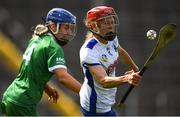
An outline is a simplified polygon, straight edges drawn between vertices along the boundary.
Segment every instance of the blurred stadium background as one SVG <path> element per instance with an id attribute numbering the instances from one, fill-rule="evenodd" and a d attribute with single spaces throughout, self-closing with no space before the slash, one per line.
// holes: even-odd
<path id="1" fill-rule="evenodd" d="M 74 40 L 64 47 L 67 64 L 71 73 L 82 83 L 83 81 L 83 76 L 79 61 L 79 50 L 84 41 L 87 29 L 84 27 L 83 20 L 87 11 L 93 7 L 100 5 L 105 5 L 114 7 L 119 17 L 120 22 L 119 33 L 118 35 L 120 39 L 119 41 L 123 47 L 127 50 L 137 64 L 141 68 L 155 45 L 156 41 L 151 41 L 146 39 L 146 33 L 149 29 L 153 29 L 157 31 L 164 25 L 171 22 L 176 23 L 180 28 L 180 1 L 178 0 L 118 0 L 58 0 L 1 0 L 0 3 L 0 99 L 2 99 L 2 95 L 5 90 L 13 80 L 15 78 L 18 66 L 21 60 L 21 55 L 24 51 L 28 41 L 32 33 L 31 28 L 39 23 L 43 23 L 41 20 L 41 16 L 45 16 L 50 9 L 54 7 L 61 7 L 70 11 L 76 15 L 78 20 L 78 28 L 77 35 Z M 120 115 L 146 115 L 150 116 L 157 115 L 180 115 L 180 92 L 179 94 L 180 86 L 180 76 L 179 72 L 180 68 L 180 41 L 179 30 L 176 37 L 166 48 L 165 47 L 153 62 L 148 71 L 144 74 L 142 82 L 140 86 L 134 89 L 128 98 L 126 104 L 127 104 L 125 108 L 121 109 L 115 105 L 114 107 Z M 57 83 L 53 77 L 52 82 L 64 92 L 60 92 L 60 102 L 56 105 L 52 105 L 48 103 L 46 97 L 42 99 L 41 103 L 38 106 L 39 115 L 81 115 L 79 111 L 79 98 L 77 94 L 73 93 Z M 123 86 L 118 88 L 117 97 L 118 102 L 129 86 Z M 126 67 L 120 63 L 117 69 L 117 75 L 121 75 L 126 71 Z"/>

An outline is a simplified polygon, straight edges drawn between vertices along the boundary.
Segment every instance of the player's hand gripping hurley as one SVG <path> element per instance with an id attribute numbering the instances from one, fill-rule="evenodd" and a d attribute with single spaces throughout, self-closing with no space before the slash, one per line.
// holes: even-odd
<path id="1" fill-rule="evenodd" d="M 146 61 L 142 69 L 140 70 L 139 75 L 142 76 L 143 74 L 149 66 L 150 65 L 152 61 L 160 51 L 163 48 L 176 36 L 177 28 L 176 24 L 168 24 L 164 26 L 160 29 L 158 40 L 156 45 L 148 59 Z M 132 84 L 128 89 L 123 97 L 118 104 L 118 106 L 119 106 L 123 105 L 126 99 L 134 87 Z"/>

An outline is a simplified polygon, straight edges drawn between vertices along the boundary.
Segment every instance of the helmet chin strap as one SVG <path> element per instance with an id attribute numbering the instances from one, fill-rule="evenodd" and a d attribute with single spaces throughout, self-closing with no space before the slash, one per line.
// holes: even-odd
<path id="1" fill-rule="evenodd" d="M 116 33 L 110 32 L 109 32 L 105 34 L 107 35 L 103 37 L 105 38 L 105 39 L 109 41 L 113 41 L 115 39 L 116 35 Z"/>
<path id="2" fill-rule="evenodd" d="M 107 41 L 113 41 L 115 39 L 116 35 L 116 33 L 110 32 L 109 32 L 106 34 L 107 36 L 103 36 L 97 33 L 90 29 L 89 30 L 89 31 L 95 34 L 101 38 Z M 109 35 L 110 36 L 108 36 L 108 35 Z"/>

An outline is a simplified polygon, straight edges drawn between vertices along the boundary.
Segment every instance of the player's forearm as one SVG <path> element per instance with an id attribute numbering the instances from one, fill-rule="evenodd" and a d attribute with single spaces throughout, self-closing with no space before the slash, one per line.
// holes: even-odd
<path id="1" fill-rule="evenodd" d="M 100 82 L 100 83 L 103 87 L 104 88 L 110 88 L 117 87 L 121 85 L 126 84 L 128 82 L 127 79 L 126 75 L 122 76 L 116 77 L 111 77 L 107 76 L 103 78 Z"/>
<path id="2" fill-rule="evenodd" d="M 134 63 L 133 63 L 131 67 L 135 72 L 138 72 L 139 70 L 138 66 Z"/>
<path id="3" fill-rule="evenodd" d="M 81 84 L 75 79 L 70 75 L 68 75 L 65 77 L 60 79 L 61 84 L 62 84 L 69 89 L 77 93 L 79 93 L 81 86 Z"/>
<path id="4" fill-rule="evenodd" d="M 60 83 L 64 85 L 64 86 L 77 93 L 79 93 L 81 85 L 75 78 L 68 73 L 66 69 L 60 68 L 58 68 L 54 70 L 54 72 L 56 75 Z"/>

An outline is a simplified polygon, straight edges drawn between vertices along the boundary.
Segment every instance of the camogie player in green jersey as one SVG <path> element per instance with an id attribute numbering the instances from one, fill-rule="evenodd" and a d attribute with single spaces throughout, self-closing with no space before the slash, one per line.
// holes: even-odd
<path id="1" fill-rule="evenodd" d="M 65 64 L 64 54 L 63 50 L 61 46 L 64 46 L 69 41 L 73 39 L 76 33 L 76 18 L 73 14 L 66 10 L 61 8 L 54 8 L 48 12 L 46 19 L 46 24 L 44 25 L 40 24 L 35 27 L 34 33 L 31 39 L 28 44 L 27 48 L 23 56 L 23 60 L 20 67 L 19 72 L 16 78 L 4 93 L 1 105 L 2 113 L 3 115 L 12 116 L 37 116 L 36 107 L 42 97 L 43 91 L 45 91 L 50 98 L 52 98 L 54 103 L 56 103 L 58 99 L 59 95 L 58 96 L 57 90 L 47 84 L 51 77 L 55 74 L 58 79 L 58 81 L 64 85 L 68 88 L 77 93 L 79 93 L 81 85 L 76 79 L 67 72 L 66 63 Z"/>

